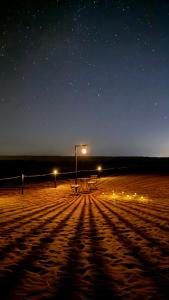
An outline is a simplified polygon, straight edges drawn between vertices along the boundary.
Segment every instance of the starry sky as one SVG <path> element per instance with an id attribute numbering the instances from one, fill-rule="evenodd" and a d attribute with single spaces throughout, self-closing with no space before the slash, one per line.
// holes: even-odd
<path id="1" fill-rule="evenodd" d="M 0 146 L 0 155 L 74 155 L 74 144 L 85 143 L 89 144 L 89 155 L 122 156 L 169 156 L 169 0 L 80 0 L 14 1 L 2 1 L 0 13 Z"/>

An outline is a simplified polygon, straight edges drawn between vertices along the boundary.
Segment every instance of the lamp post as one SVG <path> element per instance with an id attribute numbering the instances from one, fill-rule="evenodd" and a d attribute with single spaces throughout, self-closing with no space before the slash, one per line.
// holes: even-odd
<path id="1" fill-rule="evenodd" d="M 56 175 L 58 174 L 58 170 L 56 168 L 53 172 L 54 175 L 54 179 L 55 185 L 54 185 L 56 189 Z"/>
<path id="2" fill-rule="evenodd" d="M 24 193 L 24 174 L 22 174 L 21 177 L 21 192 L 23 196 Z"/>
<path id="3" fill-rule="evenodd" d="M 100 174 L 102 170 L 102 166 L 99 165 L 97 168 L 98 174 L 99 179 L 100 178 Z"/>
<path id="4" fill-rule="evenodd" d="M 78 166 L 78 159 L 77 161 L 78 155 L 78 148 L 82 149 L 81 150 L 81 152 L 83 155 L 87 153 L 87 146 L 89 145 L 85 144 L 78 144 L 80 145 L 75 145 L 75 185 L 77 185 L 77 174 L 78 170 L 77 172 Z"/>

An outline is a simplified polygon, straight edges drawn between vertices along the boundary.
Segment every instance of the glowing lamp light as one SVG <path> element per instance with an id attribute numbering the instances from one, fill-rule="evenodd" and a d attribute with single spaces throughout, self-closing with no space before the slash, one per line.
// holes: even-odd
<path id="1" fill-rule="evenodd" d="M 53 172 L 54 176 L 54 186 L 56 189 L 56 175 L 58 174 L 58 170 L 56 168 Z"/>
<path id="2" fill-rule="evenodd" d="M 58 174 L 58 170 L 56 168 L 53 172 L 54 175 L 57 175 Z"/>
<path id="3" fill-rule="evenodd" d="M 82 148 L 81 152 L 82 154 L 86 154 L 87 153 L 87 149 L 86 148 Z"/>
<path id="4" fill-rule="evenodd" d="M 101 165 L 100 167 L 99 165 L 97 168 L 98 171 L 101 171 L 102 169 Z"/>

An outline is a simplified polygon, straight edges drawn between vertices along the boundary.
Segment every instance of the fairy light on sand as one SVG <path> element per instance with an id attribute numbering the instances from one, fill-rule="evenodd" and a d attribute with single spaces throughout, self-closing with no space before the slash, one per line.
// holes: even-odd
<path id="1" fill-rule="evenodd" d="M 135 198 L 138 202 L 147 203 L 149 202 L 149 198 L 146 196 L 140 195 L 139 194 L 137 198 Z"/>
<path id="2" fill-rule="evenodd" d="M 144 196 L 140 196 L 139 200 L 142 202 L 148 202 L 148 198 Z"/>
<path id="3" fill-rule="evenodd" d="M 114 191 L 112 195 L 113 199 L 117 198 L 116 197 L 116 193 Z"/>
<path id="4" fill-rule="evenodd" d="M 112 199 L 115 200 L 121 200 L 122 198 L 121 199 L 121 194 L 122 193 L 113 191 L 112 195 Z"/>

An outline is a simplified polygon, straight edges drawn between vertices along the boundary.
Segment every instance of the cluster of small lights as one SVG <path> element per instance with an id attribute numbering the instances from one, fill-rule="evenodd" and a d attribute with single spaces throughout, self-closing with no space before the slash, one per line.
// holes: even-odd
<path id="1" fill-rule="evenodd" d="M 108 196 L 108 199 L 111 200 L 120 200 L 125 201 L 134 200 L 138 201 L 147 202 L 149 200 L 147 196 L 139 195 L 136 193 L 129 194 L 124 192 L 125 191 L 119 192 L 112 191 L 111 195 L 110 193 L 108 193 L 102 192 L 102 195 L 104 195 Z"/>
<path id="2" fill-rule="evenodd" d="M 147 197 L 142 195 L 138 195 L 137 193 L 129 194 L 124 194 L 126 193 L 122 191 L 121 193 L 115 193 L 113 190 L 113 199 L 128 200 L 134 200 L 141 201 L 145 202 L 143 201 L 148 201 L 148 198 Z"/>

